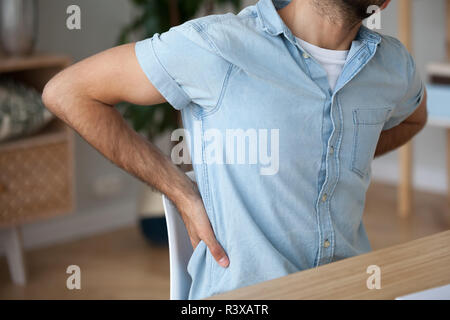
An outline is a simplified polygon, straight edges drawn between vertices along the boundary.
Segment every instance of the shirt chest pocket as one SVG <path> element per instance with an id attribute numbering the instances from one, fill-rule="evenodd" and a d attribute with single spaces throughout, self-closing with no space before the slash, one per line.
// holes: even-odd
<path id="1" fill-rule="evenodd" d="M 382 129 L 392 110 L 392 108 L 386 107 L 384 108 L 355 108 L 353 111 L 353 142 L 351 166 L 352 171 L 363 177 L 367 175 L 369 171 L 371 163 L 374 157 L 376 149 Z"/>

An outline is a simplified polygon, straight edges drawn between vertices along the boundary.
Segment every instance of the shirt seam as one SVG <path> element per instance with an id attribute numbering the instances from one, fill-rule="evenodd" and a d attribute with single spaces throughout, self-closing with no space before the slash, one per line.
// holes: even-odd
<path id="1" fill-rule="evenodd" d="M 197 118 L 204 118 L 213 114 L 217 112 L 220 108 L 223 97 L 225 94 L 226 88 L 228 84 L 231 72 L 236 65 L 225 58 L 222 52 L 218 48 L 207 32 L 208 27 L 217 23 L 222 23 L 223 19 L 217 19 L 216 21 L 206 24 L 200 24 L 196 22 L 192 22 L 191 26 L 197 31 L 204 40 L 208 43 L 212 50 L 229 64 L 220 92 L 218 99 L 215 105 L 212 109 L 202 113 L 202 111 L 194 113 Z M 249 15 L 242 18 L 243 19 L 247 19 L 256 17 L 255 13 L 250 13 Z"/>
<path id="2" fill-rule="evenodd" d="M 208 44 L 210 49 L 212 49 L 214 53 L 221 57 L 225 61 L 229 64 L 233 64 L 225 59 L 214 43 L 209 37 L 205 31 L 203 25 L 198 24 L 194 21 L 190 21 L 192 22 L 187 24 L 189 27 L 194 29 L 203 39 Z M 220 90 L 219 96 L 218 96 L 217 100 L 212 108 L 207 114 L 214 112 L 218 108 L 219 102 L 220 104 L 222 93 L 223 95 L 224 87 L 227 82 L 230 67 L 228 67 L 225 75 L 225 79 Z M 193 108 L 193 114 L 197 119 L 201 119 L 203 116 L 201 115 L 203 108 L 199 108 L 202 109 L 198 111 Z M 193 100 L 189 98 L 190 102 Z"/>
<path id="3" fill-rule="evenodd" d="M 205 144 L 202 138 L 201 148 L 202 154 L 202 169 L 203 177 L 202 181 L 205 199 L 207 209 L 211 213 L 210 222 L 214 232 L 217 230 L 215 218 L 214 208 L 210 196 L 211 191 L 210 189 L 209 176 L 208 167 L 205 161 Z M 211 290 L 213 277 L 212 276 L 214 264 L 213 260 L 214 260 L 212 256 L 207 255 L 207 259 L 209 256 L 209 264 L 207 260 L 205 264 L 208 264 L 208 274 L 209 282 L 207 290 Z M 203 121 L 200 122 L 201 128 L 202 136 L 204 136 L 204 126 Z"/>
<path id="4" fill-rule="evenodd" d="M 226 92 L 226 90 L 228 86 L 230 76 L 233 69 L 234 65 L 230 63 L 224 78 L 221 90 L 216 104 L 212 109 L 205 111 L 202 108 L 199 112 L 195 112 L 195 116 L 200 119 L 203 119 L 216 113 L 220 108 L 221 107 L 223 98 Z"/>
<path id="5" fill-rule="evenodd" d="M 223 58 L 223 56 L 214 43 L 210 38 L 205 31 L 204 27 L 194 22 L 193 22 L 189 25 L 194 28 L 205 41 L 209 44 L 210 48 L 214 50 L 215 53 L 219 55 Z"/>
<path id="6" fill-rule="evenodd" d="M 216 21 L 207 23 L 201 24 L 195 21 L 194 21 L 190 24 L 209 44 L 216 54 L 220 55 L 221 57 L 229 63 L 233 63 L 226 59 L 215 43 L 210 37 L 207 31 L 209 27 L 216 24 L 221 23 L 225 20 L 229 20 L 233 18 L 231 17 L 226 18 L 228 19 L 217 19 Z M 257 16 L 253 13 L 252 13 L 247 16 L 241 17 L 242 21 L 244 19 L 254 18 Z"/>

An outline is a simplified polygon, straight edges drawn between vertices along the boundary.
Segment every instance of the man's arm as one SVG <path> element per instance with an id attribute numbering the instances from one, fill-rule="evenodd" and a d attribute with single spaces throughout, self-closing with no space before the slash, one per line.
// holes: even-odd
<path id="1" fill-rule="evenodd" d="M 427 94 L 425 90 L 423 99 L 421 105 L 417 108 L 415 112 L 400 124 L 388 130 L 382 132 L 376 149 L 375 158 L 389 152 L 405 144 L 414 137 L 417 133 L 421 131 L 425 125 L 427 121 Z"/>
<path id="2" fill-rule="evenodd" d="M 44 88 L 43 97 L 44 104 L 58 117 L 79 133 L 83 138 L 107 158 L 120 167 L 166 195 L 172 200 L 179 210 L 187 228 L 193 247 L 197 245 L 200 239 L 204 241 L 217 261 L 221 261 L 222 266 L 228 266 L 228 260 L 225 253 L 215 237 L 196 185 L 164 155 L 156 147 L 130 128 L 120 114 L 113 106 L 119 102 L 126 101 L 140 105 L 152 105 L 165 102 L 164 98 L 146 77 L 137 60 L 134 48 L 135 44 L 128 44 L 107 50 L 75 64 L 56 75 Z"/>

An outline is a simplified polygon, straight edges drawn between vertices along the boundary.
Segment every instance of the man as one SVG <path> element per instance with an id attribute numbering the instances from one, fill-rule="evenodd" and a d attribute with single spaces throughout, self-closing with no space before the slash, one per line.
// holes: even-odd
<path id="1" fill-rule="evenodd" d="M 212 15 L 192 20 L 145 40 L 111 49 L 79 62 L 59 74 L 47 84 L 43 96 L 46 106 L 73 128 L 108 159 L 168 196 L 179 209 L 195 250 L 187 266 L 193 282 L 188 298 L 197 299 L 282 276 L 370 251 L 370 246 L 362 221 L 366 190 L 370 181 L 370 165 L 373 158 L 403 145 L 422 129 L 427 118 L 425 89 L 411 56 L 398 40 L 372 31 L 362 26 L 369 5 L 377 5 L 384 9 L 390 1 L 378 0 L 296 0 L 289 1 L 261 0 L 237 14 Z M 122 101 L 143 105 L 151 105 L 167 101 L 182 113 L 184 126 L 200 145 L 190 144 L 197 186 L 151 144 L 128 127 L 113 105 Z M 226 136 L 231 132 L 235 134 L 227 142 L 241 139 L 238 145 L 214 147 L 216 162 L 205 161 L 210 155 L 209 143 L 219 136 Z M 254 154 L 268 149 L 280 162 L 267 171 L 268 153 L 255 162 Z M 247 162 L 232 162 L 236 151 L 243 151 Z"/>

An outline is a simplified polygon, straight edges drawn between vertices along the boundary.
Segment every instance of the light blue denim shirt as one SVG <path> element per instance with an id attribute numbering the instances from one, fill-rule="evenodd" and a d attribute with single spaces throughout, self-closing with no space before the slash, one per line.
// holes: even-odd
<path id="1" fill-rule="evenodd" d="M 173 107 L 181 111 L 184 127 L 192 136 L 188 142 L 199 189 L 216 237 L 229 256 L 230 264 L 226 269 L 216 263 L 203 241 L 195 249 L 187 268 L 193 280 L 189 298 L 198 299 L 368 252 L 371 248 L 362 221 L 366 193 L 371 177 L 371 164 L 381 132 L 397 125 L 414 112 L 423 97 L 424 87 L 412 58 L 403 45 L 397 40 L 362 27 L 352 44 L 346 63 L 334 91 L 330 90 L 325 70 L 303 50 L 276 11 L 290 2 L 284 1 L 260 0 L 257 4 L 246 7 L 237 14 L 230 13 L 194 19 L 137 43 L 136 52 L 139 63 L 149 79 Z M 208 143 L 223 136 L 222 142 L 231 142 L 227 134 L 237 130 L 245 134 L 245 144 L 235 148 L 249 148 L 247 161 L 228 161 L 229 153 L 222 153 L 227 147 L 213 148 L 225 161 L 205 161 L 212 154 Z M 251 155 L 253 151 L 258 155 L 256 161 Z M 201 144 L 197 149 L 194 140 Z"/>

